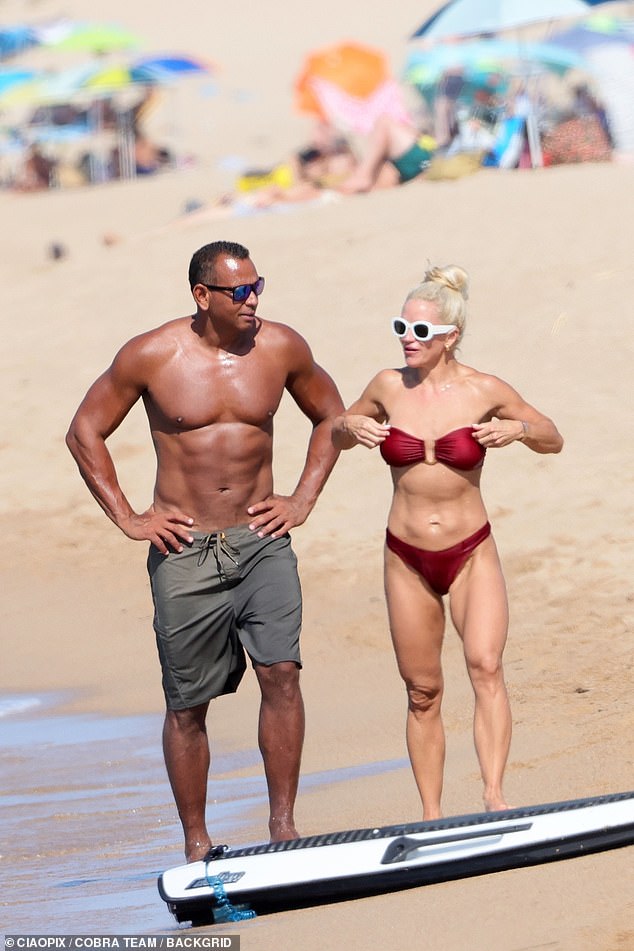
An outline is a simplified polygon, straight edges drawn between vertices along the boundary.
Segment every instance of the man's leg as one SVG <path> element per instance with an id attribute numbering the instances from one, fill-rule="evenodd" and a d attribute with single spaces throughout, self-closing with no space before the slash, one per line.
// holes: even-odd
<path id="1" fill-rule="evenodd" d="M 208 702 L 189 709 L 166 711 L 163 733 L 163 748 L 166 767 L 185 836 L 185 855 L 188 862 L 200 860 L 208 851 L 212 843 L 206 827 L 205 819 L 207 784 L 210 761 L 210 754 L 206 726 Z"/>
<path id="2" fill-rule="evenodd" d="M 261 702 L 259 722 L 259 744 L 263 759 L 268 788 L 270 809 L 269 828 L 271 841 L 280 841 L 296 838 L 298 834 L 294 820 L 294 808 L 298 785 L 305 724 L 304 709 L 299 680 L 299 669 L 294 662 L 281 662 L 268 666 L 256 664 L 255 669 L 261 691 Z"/>

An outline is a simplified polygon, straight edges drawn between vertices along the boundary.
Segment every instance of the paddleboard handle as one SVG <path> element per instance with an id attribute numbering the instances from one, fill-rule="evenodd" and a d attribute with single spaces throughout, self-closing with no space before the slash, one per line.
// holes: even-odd
<path id="1" fill-rule="evenodd" d="M 502 827 L 489 830 L 484 828 L 473 831 L 438 836 L 424 840 L 403 836 L 394 839 L 387 847 L 381 861 L 382 865 L 404 862 L 410 857 L 413 852 L 425 849 L 447 845 L 451 843 L 463 843 L 468 840 L 479 839 L 489 839 L 498 843 L 505 834 L 530 830 L 532 822 L 525 823 L 507 824 Z"/>

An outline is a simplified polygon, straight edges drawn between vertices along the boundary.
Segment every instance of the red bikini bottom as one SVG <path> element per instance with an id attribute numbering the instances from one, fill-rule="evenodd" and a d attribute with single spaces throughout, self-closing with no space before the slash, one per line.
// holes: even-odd
<path id="1" fill-rule="evenodd" d="M 474 549 L 491 534 L 491 523 L 487 522 L 470 537 L 446 549 L 434 551 L 420 549 L 401 540 L 386 529 L 386 543 L 389 548 L 423 577 L 437 594 L 442 595 L 447 593 L 458 572 Z"/>

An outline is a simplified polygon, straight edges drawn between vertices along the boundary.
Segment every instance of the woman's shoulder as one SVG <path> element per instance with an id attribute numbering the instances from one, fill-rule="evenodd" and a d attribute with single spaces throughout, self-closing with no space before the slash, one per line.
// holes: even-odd
<path id="1" fill-rule="evenodd" d="M 384 368 L 376 373 L 369 383 L 367 389 L 371 388 L 378 391 L 388 391 L 397 387 L 402 383 L 404 372 L 406 372 L 406 368 Z"/>
<path id="2" fill-rule="evenodd" d="M 469 383 L 480 390 L 493 392 L 501 388 L 506 388 L 510 385 L 497 375 L 462 364 L 460 366 L 461 371 L 461 375 L 465 382 Z"/>

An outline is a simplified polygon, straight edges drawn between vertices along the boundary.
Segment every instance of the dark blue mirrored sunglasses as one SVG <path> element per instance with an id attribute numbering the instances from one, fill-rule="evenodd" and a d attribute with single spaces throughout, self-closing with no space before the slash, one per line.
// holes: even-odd
<path id="1" fill-rule="evenodd" d="M 212 290 L 224 291 L 232 293 L 232 300 L 234 303 L 246 301 L 252 292 L 258 296 L 262 293 L 265 283 L 264 277 L 260 276 L 255 283 L 238 285 L 233 287 L 207 284 L 203 284 L 207 289 Z"/>

